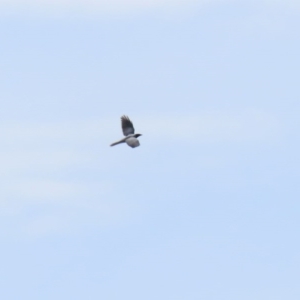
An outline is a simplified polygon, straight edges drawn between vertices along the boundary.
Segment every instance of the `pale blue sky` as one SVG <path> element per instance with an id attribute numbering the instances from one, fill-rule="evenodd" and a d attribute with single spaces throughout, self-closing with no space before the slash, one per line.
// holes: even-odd
<path id="1" fill-rule="evenodd" d="M 1 300 L 75 300 L 80 299 L 127 300 L 298 300 L 300 296 L 299 183 L 299 139 L 300 1 L 164 1 L 148 0 L 76 1 L 75 5 L 67 1 L 1 0 L 0 95 L 1 152 L 0 189 L 0 230 L 2 259 L 0 280 Z M 140 137 L 141 147 L 132 150 L 124 144 L 110 149 L 109 144 L 122 137 L 119 117 L 124 114 L 131 118 Z"/>

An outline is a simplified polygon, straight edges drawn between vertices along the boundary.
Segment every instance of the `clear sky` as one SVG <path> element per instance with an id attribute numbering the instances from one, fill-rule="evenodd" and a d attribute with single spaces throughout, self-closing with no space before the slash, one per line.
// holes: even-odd
<path id="1" fill-rule="evenodd" d="M 295 0 L 261 1 L 123 0 L 99 1 L 0 0 L 0 97 L 1 101 L 0 118 L 0 226 L 1 248 L 0 297 L 6 300 L 167 300 L 300 300 L 300 223 L 299 154 L 300 2 Z M 126 145 L 108 146 L 122 137 L 120 118 L 124 113 L 131 118 L 137 131 L 142 134 L 139 148 L 131 149 Z"/>

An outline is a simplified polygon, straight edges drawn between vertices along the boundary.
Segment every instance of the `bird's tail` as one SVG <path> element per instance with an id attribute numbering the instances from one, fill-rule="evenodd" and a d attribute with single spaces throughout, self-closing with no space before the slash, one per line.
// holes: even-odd
<path id="1" fill-rule="evenodd" d="M 123 139 L 118 141 L 111 144 L 110 146 L 114 146 L 125 142 L 126 139 L 124 137 Z"/>

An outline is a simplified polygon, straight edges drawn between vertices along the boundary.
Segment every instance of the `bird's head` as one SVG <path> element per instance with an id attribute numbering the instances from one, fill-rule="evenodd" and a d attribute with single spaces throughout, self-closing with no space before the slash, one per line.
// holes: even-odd
<path id="1" fill-rule="evenodd" d="M 135 136 L 133 137 L 137 137 L 136 138 L 140 136 L 141 136 L 143 135 L 138 133 L 133 135 Z"/>

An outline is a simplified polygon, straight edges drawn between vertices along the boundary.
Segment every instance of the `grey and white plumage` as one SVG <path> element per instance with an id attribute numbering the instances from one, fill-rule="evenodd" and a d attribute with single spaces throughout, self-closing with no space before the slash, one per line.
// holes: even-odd
<path id="1" fill-rule="evenodd" d="M 128 117 L 129 116 L 122 116 L 121 119 L 121 124 L 123 133 L 125 137 L 125 138 L 111 144 L 110 146 L 114 146 L 118 144 L 125 143 L 127 143 L 127 145 L 133 148 L 138 147 L 140 144 L 138 139 L 137 138 L 142 135 L 141 134 L 135 133 L 134 134 L 135 130 L 131 121 Z"/>

